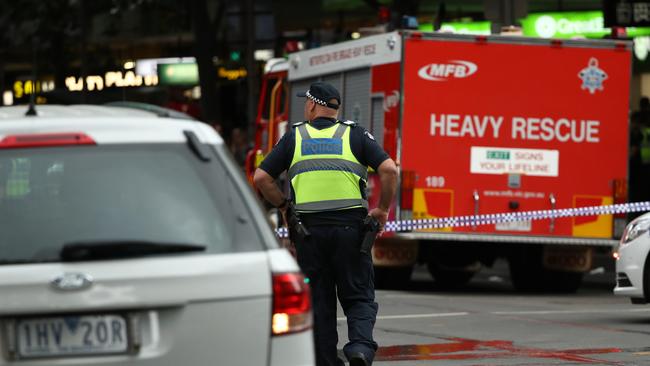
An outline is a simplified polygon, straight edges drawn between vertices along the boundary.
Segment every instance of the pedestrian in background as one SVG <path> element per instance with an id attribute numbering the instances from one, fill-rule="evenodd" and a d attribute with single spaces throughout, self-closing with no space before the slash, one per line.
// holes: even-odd
<path id="1" fill-rule="evenodd" d="M 639 110 L 632 114 L 630 128 L 630 140 L 629 181 L 629 198 L 630 202 L 641 202 L 650 200 L 650 98 L 643 96 L 640 101 Z M 633 216 L 638 216 L 638 213 Z"/>
<path id="2" fill-rule="evenodd" d="M 261 164 L 254 177 L 255 185 L 269 202 L 284 212 L 291 202 L 310 235 L 305 237 L 294 236 L 299 265 L 310 281 L 314 310 L 314 330 L 317 365 L 344 365 L 337 355 L 338 338 L 336 318 L 337 314 L 336 299 L 337 295 L 347 319 L 349 342 L 342 348 L 352 366 L 371 365 L 378 346 L 372 335 L 378 308 L 374 292 L 374 275 L 371 254 L 359 252 L 364 233 L 363 220 L 369 215 L 377 219 L 382 231 L 388 217 L 388 212 L 397 186 L 397 169 L 395 163 L 367 131 L 353 122 L 337 120 L 341 99 L 338 91 L 330 84 L 317 82 L 310 85 L 309 90 L 297 96 L 306 97 L 304 108 L 305 121 L 296 123 L 282 138 Z M 379 175 L 381 183 L 380 206 L 368 211 L 366 192 L 368 167 L 373 168 Z M 290 189 L 290 198 L 285 197 L 273 180 L 287 169 Z"/>
<path id="3" fill-rule="evenodd" d="M 246 132 L 240 128 L 234 128 L 231 133 L 229 144 L 229 148 L 236 162 L 243 168 L 245 164 L 247 155 L 249 148 L 247 140 Z"/>

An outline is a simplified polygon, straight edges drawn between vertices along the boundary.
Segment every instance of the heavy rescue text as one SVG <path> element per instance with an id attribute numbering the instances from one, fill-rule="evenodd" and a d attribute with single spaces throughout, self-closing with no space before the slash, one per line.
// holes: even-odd
<path id="1" fill-rule="evenodd" d="M 568 118 L 563 117 L 556 119 L 548 117 L 527 117 L 513 116 L 510 120 L 510 135 L 513 140 L 532 140 L 586 143 L 599 143 L 600 121 Z M 499 139 L 505 117 L 488 115 L 436 114 L 431 114 L 430 123 L 430 134 L 434 136 L 482 138 L 487 136 Z"/>

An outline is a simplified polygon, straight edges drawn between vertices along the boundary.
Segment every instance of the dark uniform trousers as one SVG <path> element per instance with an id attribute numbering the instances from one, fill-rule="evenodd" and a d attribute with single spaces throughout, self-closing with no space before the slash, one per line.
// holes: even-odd
<path id="1" fill-rule="evenodd" d="M 352 225 L 307 226 L 312 236 L 296 244 L 297 256 L 300 267 L 309 280 L 312 292 L 316 357 L 317 366 L 344 365 L 337 355 L 337 310 L 336 301 L 337 295 L 347 319 L 349 342 L 342 348 L 347 357 L 356 352 L 362 352 L 371 363 L 377 349 L 377 343 L 373 340 L 372 334 L 379 305 L 375 302 L 374 285 L 374 274 L 371 255 L 360 253 L 360 245 L 363 238 L 362 222 Z"/>

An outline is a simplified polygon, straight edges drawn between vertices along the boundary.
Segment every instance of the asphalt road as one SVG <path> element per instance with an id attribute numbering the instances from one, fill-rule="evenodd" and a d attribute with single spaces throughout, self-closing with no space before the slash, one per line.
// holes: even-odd
<path id="1" fill-rule="evenodd" d="M 650 365 L 650 306 L 632 305 L 628 299 L 616 297 L 612 294 L 614 275 L 609 268 L 605 271 L 601 268 L 585 278 L 585 282 L 577 294 L 519 294 L 512 289 L 505 263 L 498 262 L 494 268 L 480 273 L 465 289 L 451 292 L 438 289 L 424 268 L 417 267 L 412 280 L 403 290 L 377 290 L 377 298 L 380 308 L 375 330 L 375 338 L 380 346 L 374 366 L 436 365 L 472 366 L 477 365 Z M 347 339 L 344 315 L 339 308 L 339 349 Z"/>

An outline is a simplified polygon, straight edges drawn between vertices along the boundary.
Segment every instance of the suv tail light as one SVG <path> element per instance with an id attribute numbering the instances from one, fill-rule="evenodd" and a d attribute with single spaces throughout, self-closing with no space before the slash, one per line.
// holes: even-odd
<path id="1" fill-rule="evenodd" d="M 311 298 L 310 290 L 303 275 L 299 273 L 284 273 L 273 275 L 273 300 L 272 335 L 284 335 L 304 331 L 312 327 Z"/>
<path id="2" fill-rule="evenodd" d="M 0 149 L 26 148 L 41 147 L 63 146 L 70 145 L 96 145 L 96 142 L 89 136 L 83 133 L 53 133 L 49 134 L 32 134 L 10 135 L 4 137 L 0 142 Z"/>

